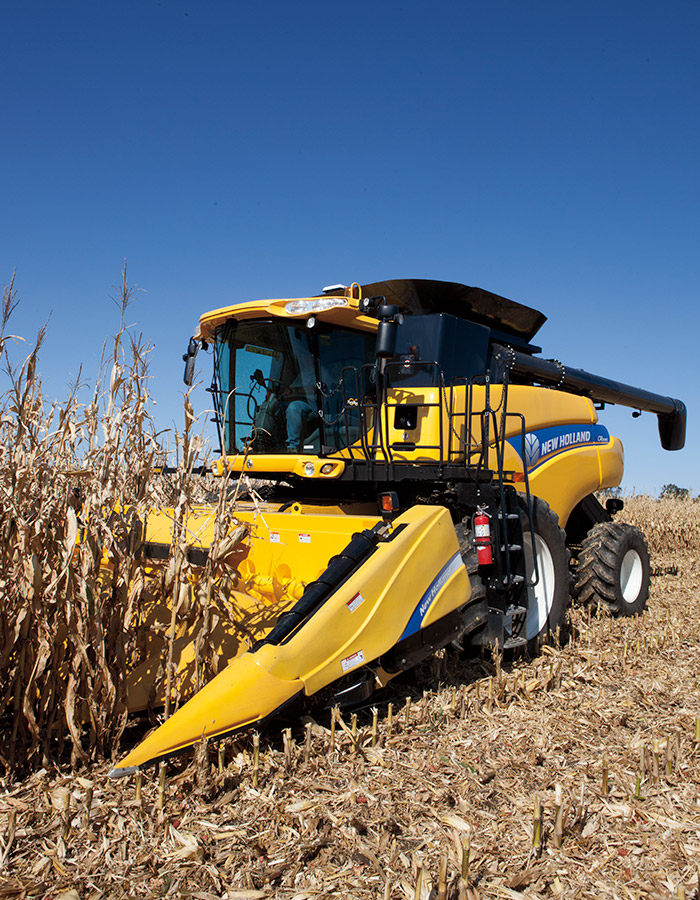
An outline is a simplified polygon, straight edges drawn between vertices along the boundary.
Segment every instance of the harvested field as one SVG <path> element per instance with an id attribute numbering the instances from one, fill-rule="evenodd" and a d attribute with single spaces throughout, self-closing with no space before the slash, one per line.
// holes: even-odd
<path id="1" fill-rule="evenodd" d="M 376 898 L 698 897 L 700 834 L 699 554 L 696 546 L 669 556 L 668 531 L 648 524 L 667 520 L 669 502 L 630 500 L 623 516 L 648 531 L 655 573 L 649 610 L 642 618 L 617 620 L 573 609 L 571 633 L 561 647 L 547 646 L 539 658 L 510 665 L 487 659 L 463 663 L 450 654 L 420 672 L 414 681 L 397 685 L 377 705 L 376 729 L 370 709 L 333 726 L 319 714 L 317 722 L 216 744 L 137 779 L 109 782 L 105 763 L 71 774 L 41 770 L 22 782 L 0 782 L 0 898 L 194 897 L 199 898 Z M 688 500 L 675 507 L 673 533 L 698 538 L 697 504 Z"/>

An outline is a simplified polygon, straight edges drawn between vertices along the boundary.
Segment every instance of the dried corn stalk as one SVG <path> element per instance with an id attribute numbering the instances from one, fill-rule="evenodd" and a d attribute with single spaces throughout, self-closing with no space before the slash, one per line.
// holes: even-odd
<path id="1" fill-rule="evenodd" d="M 155 594 L 177 586 L 149 576 L 138 550 L 142 539 L 142 522 L 149 508 L 160 504 L 172 490 L 152 469 L 164 456 L 150 414 L 147 384 L 148 346 L 128 333 L 123 317 L 134 295 L 124 275 L 118 298 L 121 311 L 120 329 L 103 358 L 102 375 L 89 403 L 79 403 L 79 380 L 63 403 L 47 403 L 37 371 L 38 357 L 45 333 L 42 328 L 29 355 L 20 363 L 13 362 L 8 324 L 17 302 L 13 281 L 4 291 L 0 335 L 4 380 L 0 397 L 0 690 L 0 726 L 7 737 L 0 750 L 0 766 L 9 772 L 62 758 L 69 747 L 72 765 L 116 753 L 125 724 L 126 671 L 146 653 L 142 625 Z M 177 485 L 179 511 L 186 511 L 192 487 L 188 478 L 201 445 L 188 434 Z M 181 534 L 175 529 L 169 569 L 182 581 Z"/>

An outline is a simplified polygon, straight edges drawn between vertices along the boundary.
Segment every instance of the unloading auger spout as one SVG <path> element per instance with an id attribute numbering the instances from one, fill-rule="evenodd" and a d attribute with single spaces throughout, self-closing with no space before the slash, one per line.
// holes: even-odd
<path id="1" fill-rule="evenodd" d="M 682 449 L 685 444 L 687 413 L 685 404 L 680 400 L 654 393 L 590 373 L 581 369 L 567 367 L 557 360 L 545 360 L 505 347 L 500 349 L 503 358 L 510 359 L 512 372 L 530 377 L 534 382 L 590 397 L 597 402 L 623 405 L 641 411 L 647 411 L 657 414 L 660 439 L 663 449 L 671 451 Z"/>

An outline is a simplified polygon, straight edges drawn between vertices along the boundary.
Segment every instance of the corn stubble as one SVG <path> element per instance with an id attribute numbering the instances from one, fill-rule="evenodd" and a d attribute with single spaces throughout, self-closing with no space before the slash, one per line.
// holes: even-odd
<path id="1" fill-rule="evenodd" d="M 586 609 L 572 609 L 570 636 L 558 646 L 553 641 L 534 660 L 478 659 L 469 664 L 446 652 L 438 665 L 424 665 L 415 684 L 392 684 L 372 709 L 305 720 L 293 727 L 200 744 L 197 750 L 132 779 L 108 780 L 104 762 L 91 766 L 88 778 L 39 770 L 21 782 L 0 784 L 0 889 L 6 877 L 8 896 L 45 897 L 74 890 L 80 898 L 186 896 L 229 900 L 345 896 L 366 900 L 541 898 L 697 897 L 700 770 L 700 725 L 697 666 L 700 637 L 688 623 L 697 607 L 698 556 L 675 554 L 679 574 L 654 577 L 649 609 L 641 620 L 618 619 Z"/>

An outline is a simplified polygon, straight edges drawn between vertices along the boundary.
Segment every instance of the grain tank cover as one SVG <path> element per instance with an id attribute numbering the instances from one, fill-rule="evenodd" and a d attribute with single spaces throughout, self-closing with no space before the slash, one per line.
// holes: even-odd
<path id="1" fill-rule="evenodd" d="M 398 279 L 362 285 L 362 297 L 381 295 L 386 298 L 386 303 L 398 305 L 404 314 L 415 315 L 437 313 L 444 313 L 484 325 L 529 342 L 546 321 L 546 316 L 537 310 L 482 289 L 457 283 L 420 279 Z"/>

